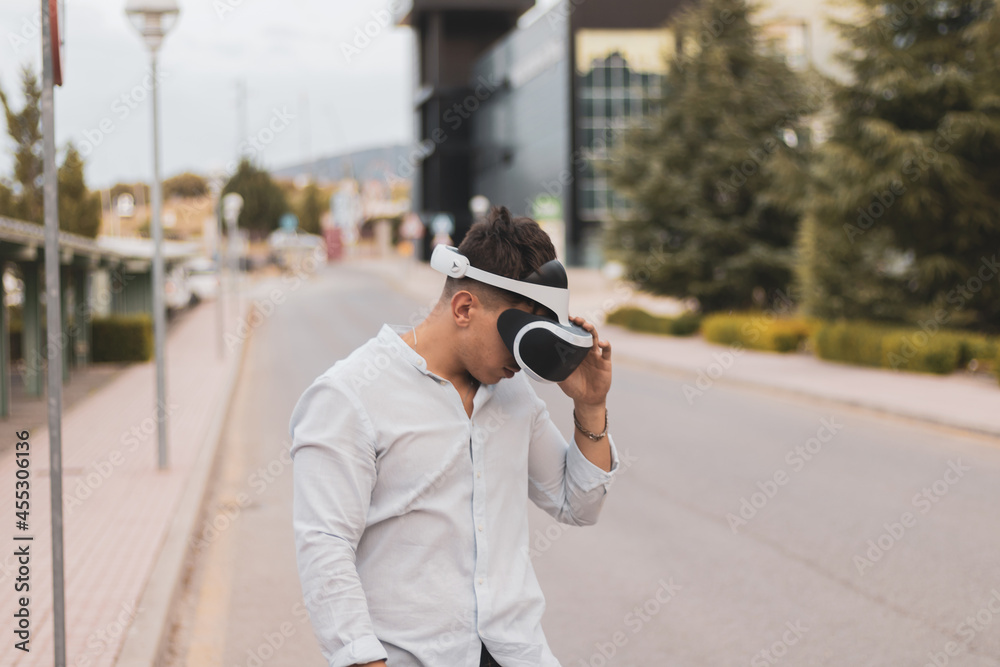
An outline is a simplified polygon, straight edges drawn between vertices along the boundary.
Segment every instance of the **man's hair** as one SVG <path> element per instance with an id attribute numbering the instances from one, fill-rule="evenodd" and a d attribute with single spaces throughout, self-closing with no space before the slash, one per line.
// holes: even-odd
<path id="1" fill-rule="evenodd" d="M 468 258 L 471 266 L 492 273 L 517 280 L 523 279 L 547 262 L 556 259 L 556 252 L 550 238 L 533 219 L 526 217 L 513 217 L 506 206 L 494 206 L 484 220 L 472 225 L 457 250 Z M 474 293 L 487 308 L 493 308 L 499 305 L 529 301 L 520 295 L 467 278 L 454 279 L 448 276 L 441 297 L 442 301 L 449 300 L 457 291 L 466 290 Z"/>

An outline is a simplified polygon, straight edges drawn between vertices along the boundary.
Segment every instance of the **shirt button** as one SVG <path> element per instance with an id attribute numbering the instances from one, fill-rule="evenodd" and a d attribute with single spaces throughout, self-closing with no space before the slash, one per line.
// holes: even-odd
<path id="1" fill-rule="evenodd" d="M 481 533 L 483 530 L 483 525 L 481 524 L 478 525 L 478 529 Z"/>
<path id="2" fill-rule="evenodd" d="M 477 471 L 476 473 L 476 477 L 479 478 L 481 478 L 481 472 Z"/>
<path id="3" fill-rule="evenodd" d="M 483 578 L 479 578 L 478 581 L 478 582 L 481 586 L 484 582 Z"/>

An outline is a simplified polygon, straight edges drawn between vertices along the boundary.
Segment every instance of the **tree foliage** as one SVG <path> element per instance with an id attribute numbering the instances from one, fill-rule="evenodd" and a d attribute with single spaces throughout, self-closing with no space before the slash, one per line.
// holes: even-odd
<path id="1" fill-rule="evenodd" d="M 648 290 L 679 297 L 696 297 L 705 311 L 740 308 L 776 300 L 792 279 L 794 241 L 799 217 L 794 204 L 801 187 L 807 133 L 802 119 L 817 108 L 803 79 L 763 43 L 744 0 L 706 0 L 684 11 L 672 26 L 680 47 L 669 63 L 660 112 L 647 119 L 646 125 L 631 132 L 609 167 L 612 183 L 634 203 L 633 214 L 616 225 L 616 243 L 627 265 L 627 275 Z"/>
<path id="2" fill-rule="evenodd" d="M 315 183 L 311 182 L 304 188 L 300 208 L 298 212 L 299 224 L 300 228 L 305 232 L 313 234 L 320 234 L 321 230 L 320 223 L 324 207 L 323 199 L 319 188 Z"/>
<path id="3" fill-rule="evenodd" d="M 799 275 L 808 312 L 819 316 L 918 322 L 934 319 L 938 325 L 1000 328 L 1000 285 L 997 261 L 1000 249 L 1000 37 L 996 7 L 988 0 L 943 0 L 931 3 L 886 3 L 881 0 L 857 0 L 861 18 L 838 26 L 850 48 L 842 57 L 854 76 L 850 83 L 839 87 L 832 99 L 837 114 L 829 140 L 817 152 L 800 243 L 803 259 Z"/>
<path id="4" fill-rule="evenodd" d="M 84 176 L 84 163 L 79 153 L 71 142 L 67 148 L 64 161 L 58 172 L 58 191 L 59 225 L 62 230 L 92 238 L 97 236 L 101 221 L 101 205 L 99 193 L 89 191 L 86 186 Z"/>
<path id="5" fill-rule="evenodd" d="M 41 86 L 31 67 L 26 65 L 22 70 L 21 80 L 24 105 L 20 111 L 15 111 L 6 93 L 0 87 L 0 102 L 4 110 L 8 134 L 14 142 L 14 198 L 11 214 L 15 218 L 40 223 L 43 219 L 43 147 L 41 127 Z"/>
<path id="6" fill-rule="evenodd" d="M 257 237 L 261 237 L 277 228 L 281 216 L 289 210 L 286 196 L 279 186 L 273 181 L 269 173 L 244 158 L 239 164 L 236 172 L 224 186 L 222 193 L 237 192 L 243 197 L 244 203 L 238 219 L 238 226 L 248 230 Z"/>
<path id="7" fill-rule="evenodd" d="M 189 172 L 184 172 L 173 177 L 166 179 L 162 185 L 164 199 L 169 199 L 173 197 L 182 198 L 193 198 L 205 196 L 209 192 L 206 181 L 202 176 Z"/>
<path id="8" fill-rule="evenodd" d="M 30 66 L 22 69 L 22 89 L 24 104 L 20 111 L 15 111 L 7 95 L 0 88 L 0 101 L 4 109 L 8 135 L 14 140 L 14 188 L 0 184 L 0 214 L 39 224 L 44 220 L 43 200 L 44 176 L 43 147 L 41 121 L 41 87 Z M 88 190 L 85 181 L 83 159 L 74 146 L 69 143 L 63 162 L 57 171 L 59 229 L 94 238 L 98 234 L 101 218 L 101 207 L 99 195 Z"/>

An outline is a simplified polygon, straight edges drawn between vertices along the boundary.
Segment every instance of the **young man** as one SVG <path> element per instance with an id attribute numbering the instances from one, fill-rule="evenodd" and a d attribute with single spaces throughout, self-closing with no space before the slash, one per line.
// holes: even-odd
<path id="1" fill-rule="evenodd" d="M 290 420 L 294 477 L 294 527 L 301 584 L 312 624 L 330 667 L 370 666 L 409 667 L 559 667 L 539 626 L 545 603 L 530 561 L 527 498 L 561 522 L 588 526 L 597 520 L 608 486 L 618 466 L 617 452 L 607 432 L 606 398 L 611 382 L 611 348 L 583 318 L 569 318 L 592 336 L 593 346 L 583 337 L 584 360 L 559 386 L 574 402 L 574 443 L 566 443 L 496 328 L 499 315 L 510 308 L 542 314 L 542 307 L 516 294 L 469 278 L 447 278 L 438 304 L 425 320 L 415 327 L 384 325 L 379 334 L 319 376 L 299 399 Z M 512 217 L 506 208 L 494 208 L 486 221 L 473 225 L 458 250 L 477 269 L 520 281 L 556 256 L 551 240 L 532 219 Z"/>

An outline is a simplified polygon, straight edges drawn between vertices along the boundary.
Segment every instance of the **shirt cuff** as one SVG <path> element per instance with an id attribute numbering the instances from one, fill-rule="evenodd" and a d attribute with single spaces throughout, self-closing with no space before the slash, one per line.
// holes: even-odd
<path id="1" fill-rule="evenodd" d="M 387 660 L 388 654 L 375 635 L 368 635 L 353 641 L 336 652 L 330 660 L 329 667 L 350 667 L 354 665 L 363 664 L 380 660 Z"/>
<path id="2" fill-rule="evenodd" d="M 571 441 L 567 458 L 567 467 L 575 482 L 583 492 L 589 492 L 600 486 L 606 491 L 619 467 L 619 457 L 611 434 L 607 433 L 607 437 L 610 448 L 612 461 L 610 471 L 606 471 L 596 465 L 584 456 L 575 442 L 575 438 Z"/>

